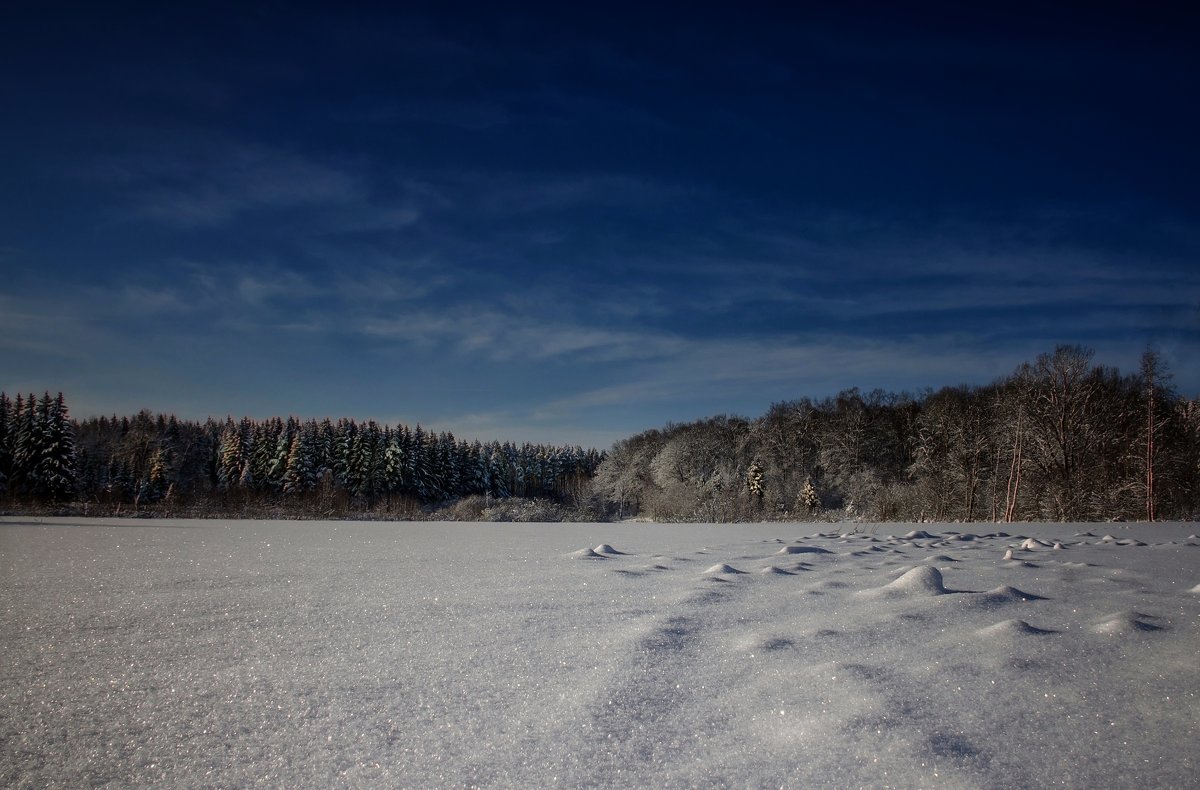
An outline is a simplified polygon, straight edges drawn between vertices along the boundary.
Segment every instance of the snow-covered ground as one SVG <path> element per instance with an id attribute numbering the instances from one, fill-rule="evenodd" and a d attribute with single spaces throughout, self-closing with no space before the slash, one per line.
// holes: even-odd
<path id="1" fill-rule="evenodd" d="M 116 785 L 329 787 L 544 786 L 933 787 L 1200 787 L 1200 548 L 1197 525 L 1008 525 L 924 525 L 925 535 L 895 524 L 859 527 L 867 533 L 841 537 L 827 525 L 574 525 L 32 520 L 0 519 L 0 786 L 33 788 Z"/>

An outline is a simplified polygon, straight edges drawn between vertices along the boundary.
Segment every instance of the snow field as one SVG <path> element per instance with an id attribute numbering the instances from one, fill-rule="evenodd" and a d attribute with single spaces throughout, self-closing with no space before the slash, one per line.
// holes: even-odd
<path id="1" fill-rule="evenodd" d="M 37 524 L 0 520 L 0 783 L 7 787 L 167 784 L 189 786 L 517 786 L 1070 787 L 1196 787 L 1195 744 L 1200 731 L 1200 543 L 1185 525 L 1136 525 L 1112 537 L 1075 525 L 960 525 L 933 525 L 901 536 L 897 525 L 867 525 L 864 534 L 842 535 L 823 525 L 552 525 L 54 521 Z"/>

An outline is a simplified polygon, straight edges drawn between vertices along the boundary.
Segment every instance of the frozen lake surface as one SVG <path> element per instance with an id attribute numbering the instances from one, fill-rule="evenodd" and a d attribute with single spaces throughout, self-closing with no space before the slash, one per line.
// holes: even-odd
<path id="1" fill-rule="evenodd" d="M 831 525 L 482 524 L 319 522 L 46 520 L 0 519 L 0 786 L 37 788 L 116 785 L 325 787 L 548 786 L 951 787 L 1198 787 L 1200 770 L 1200 525 L 921 525 L 859 525 L 865 534 L 843 536 Z"/>

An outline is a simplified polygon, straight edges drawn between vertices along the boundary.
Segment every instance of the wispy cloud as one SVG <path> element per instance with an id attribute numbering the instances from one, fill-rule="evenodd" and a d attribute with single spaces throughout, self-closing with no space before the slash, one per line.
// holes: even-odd
<path id="1" fill-rule="evenodd" d="M 311 206 L 338 207 L 366 201 L 367 191 L 362 179 L 347 169 L 320 162 L 301 154 L 218 138 L 197 138 L 193 135 L 171 142 L 157 142 L 137 152 L 110 157 L 94 171 L 122 188 L 134 217 L 153 220 L 185 228 L 213 227 L 226 224 L 246 212 Z"/>
<path id="2" fill-rule="evenodd" d="M 585 413 L 594 424 L 609 420 L 628 426 L 630 414 L 661 415 L 657 420 L 645 416 L 638 429 L 657 427 L 663 422 L 696 419 L 719 413 L 738 413 L 751 418 L 762 414 L 771 403 L 803 397 L 821 397 L 851 387 L 917 391 L 923 387 L 962 383 L 985 383 L 1011 370 L 1025 358 L 1018 347 L 981 347 L 965 338 L 947 334 L 882 341 L 835 335 L 808 340 L 786 338 L 767 344 L 755 340 L 689 341 L 676 356 L 628 370 L 615 380 L 546 401 L 533 408 L 526 420 L 534 424 L 568 425 Z"/>
<path id="3" fill-rule="evenodd" d="M 653 359 L 673 354 L 681 342 L 670 335 L 650 335 L 626 330 L 568 324 L 527 315 L 519 315 L 491 310 L 477 311 L 460 309 L 445 313 L 417 310 L 395 317 L 370 317 L 363 320 L 359 327 L 363 334 L 401 344 L 425 348 L 444 346 L 460 354 L 478 354 L 494 362 L 565 359 L 579 365 Z"/>

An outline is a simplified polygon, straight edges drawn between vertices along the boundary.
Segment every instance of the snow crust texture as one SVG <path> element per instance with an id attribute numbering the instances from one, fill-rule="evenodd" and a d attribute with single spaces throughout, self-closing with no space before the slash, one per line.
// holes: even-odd
<path id="1" fill-rule="evenodd" d="M 930 788 L 1197 787 L 1200 714 L 1200 547 L 1192 525 L 1128 525 L 1100 538 L 1080 525 L 1021 525 L 1024 534 L 999 533 L 990 525 L 928 525 L 901 535 L 895 525 L 862 525 L 854 533 L 830 532 L 827 525 L 542 525 L 23 520 L 0 518 L 0 786 L 20 788 L 109 786 L 236 787 L 925 787 Z"/>

